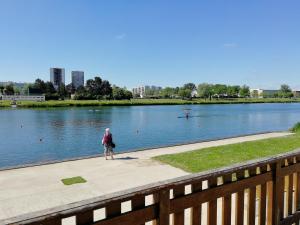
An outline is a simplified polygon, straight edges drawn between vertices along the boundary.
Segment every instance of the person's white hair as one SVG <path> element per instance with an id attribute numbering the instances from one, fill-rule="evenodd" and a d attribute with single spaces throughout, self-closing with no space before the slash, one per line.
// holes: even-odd
<path id="1" fill-rule="evenodd" d="M 105 129 L 106 132 L 110 132 L 110 129 L 108 128 Z"/>

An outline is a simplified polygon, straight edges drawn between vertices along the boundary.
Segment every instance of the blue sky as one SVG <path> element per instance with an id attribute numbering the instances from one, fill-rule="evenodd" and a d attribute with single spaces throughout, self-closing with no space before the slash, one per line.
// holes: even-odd
<path id="1" fill-rule="evenodd" d="M 151 84 L 163 86 L 177 86 L 189 82 L 199 83 L 204 82 L 234 84 L 248 84 L 252 87 L 275 88 L 286 82 L 292 87 L 300 90 L 300 0 L 253 0 L 249 1 L 235 0 L 178 1 L 174 0 L 31 0 L 0 0 L 0 81 L 33 81 L 38 77 L 49 81 L 49 67 L 64 67 L 66 71 L 66 81 L 69 82 L 71 70 L 83 70 L 87 79 L 99 75 L 115 84 L 130 88 L 140 84 Z"/>

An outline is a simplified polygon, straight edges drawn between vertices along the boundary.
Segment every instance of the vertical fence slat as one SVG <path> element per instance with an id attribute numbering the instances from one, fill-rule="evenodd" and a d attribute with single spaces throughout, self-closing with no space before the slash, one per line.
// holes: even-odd
<path id="1" fill-rule="evenodd" d="M 222 215 L 223 221 L 223 225 L 231 225 L 231 197 L 232 197 L 231 193 L 223 197 L 222 202 L 223 206 L 222 204 L 223 213 Z M 225 185 L 232 182 L 232 174 L 227 175 L 223 176 L 223 185 Z"/>
<path id="2" fill-rule="evenodd" d="M 277 225 L 281 224 L 280 223 L 280 221 L 283 217 L 283 209 L 284 183 L 284 179 L 281 174 L 280 172 L 281 170 L 281 160 L 279 160 L 278 162 L 277 160 L 273 173 L 273 201 L 272 216 L 273 216 L 272 220 L 272 224 Z"/>
<path id="3" fill-rule="evenodd" d="M 288 195 L 288 215 L 292 215 L 293 211 L 293 174 L 290 174 L 289 176 L 289 180 Z"/>
<path id="4" fill-rule="evenodd" d="M 111 203 L 106 206 L 106 218 L 110 218 L 121 215 L 121 202 L 113 202 Z"/>
<path id="5" fill-rule="evenodd" d="M 256 187 L 251 187 L 249 190 L 248 195 L 249 193 L 248 200 L 248 217 L 249 225 L 255 225 L 255 221 L 256 203 Z M 253 168 L 249 170 L 249 176 L 251 177 L 256 176 L 256 168 Z"/>
<path id="6" fill-rule="evenodd" d="M 152 196 L 152 200 L 153 204 L 158 203 L 156 204 L 161 204 L 159 203 L 160 199 L 160 192 L 156 193 L 155 192 Z M 151 224 L 153 225 L 157 225 L 159 222 L 159 215 L 157 219 L 153 220 Z"/>
<path id="7" fill-rule="evenodd" d="M 169 225 L 170 219 L 170 215 L 169 217 L 170 211 L 170 191 L 166 189 L 162 190 L 161 190 L 159 194 L 159 215 L 158 224 L 161 225 Z"/>
<path id="8" fill-rule="evenodd" d="M 248 218 L 249 222 L 248 224 L 251 225 L 255 225 L 255 217 L 256 201 L 256 187 L 253 187 L 249 189 L 249 194 L 248 198 L 249 210 Z"/>
<path id="9" fill-rule="evenodd" d="M 260 201 L 260 225 L 265 225 L 266 223 L 266 195 L 267 197 L 266 190 L 266 184 L 262 184 L 261 186 Z"/>
<path id="10" fill-rule="evenodd" d="M 223 199 L 223 225 L 231 225 L 231 193 L 230 195 L 226 195 Z"/>
<path id="11" fill-rule="evenodd" d="M 202 206 L 200 203 L 199 206 L 194 206 L 196 207 L 191 208 L 191 212 L 190 223 L 192 225 L 199 225 L 201 224 L 201 220 Z M 198 192 L 202 190 L 202 181 L 194 184 L 192 184 L 192 193 L 194 193 Z"/>
<path id="12" fill-rule="evenodd" d="M 244 221 L 244 194 L 245 196 L 244 190 L 242 190 L 237 193 L 236 194 L 236 210 L 235 208 L 236 216 L 236 222 L 235 224 L 239 225 L 243 225 Z M 238 181 L 244 178 L 245 175 L 244 170 L 239 170 L 241 171 L 236 172 L 236 176 L 237 180 Z"/>
<path id="13" fill-rule="evenodd" d="M 131 201 L 131 205 L 132 211 L 144 208 L 145 206 L 145 196 L 136 196 L 138 197 L 134 197 Z M 143 223 L 140 224 L 143 225 Z"/>
<path id="14" fill-rule="evenodd" d="M 174 213 L 173 217 L 174 225 L 184 225 L 184 211 L 178 213 Z M 185 187 L 183 186 L 179 186 L 175 188 L 174 187 L 173 192 L 174 198 L 184 196 L 185 191 Z"/>
<path id="15" fill-rule="evenodd" d="M 81 213 L 76 215 L 76 225 L 84 225 L 93 223 L 94 219 L 93 210 L 89 210 L 91 211 L 85 211 L 87 212 Z"/>
<path id="16" fill-rule="evenodd" d="M 213 200 L 208 203 L 208 225 L 216 225 L 217 223 L 217 199 Z M 209 180 L 208 181 L 208 188 L 212 188 L 217 186 L 217 178 L 213 178 Z"/>
<path id="17" fill-rule="evenodd" d="M 267 189 L 267 183 L 262 183 L 260 187 L 260 203 L 259 224 L 261 225 L 265 225 L 266 223 L 266 207 Z M 267 172 L 267 165 L 265 165 L 260 167 L 260 174 L 263 174 Z"/>

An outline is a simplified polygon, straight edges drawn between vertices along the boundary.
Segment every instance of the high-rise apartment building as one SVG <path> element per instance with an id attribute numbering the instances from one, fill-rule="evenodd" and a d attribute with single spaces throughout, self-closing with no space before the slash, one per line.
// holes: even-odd
<path id="1" fill-rule="evenodd" d="M 71 72 L 72 80 L 72 84 L 75 89 L 76 89 L 81 86 L 84 86 L 84 72 L 82 71 L 73 71 Z"/>
<path id="2" fill-rule="evenodd" d="M 56 88 L 54 89 L 58 89 L 61 84 L 65 84 L 65 69 L 63 68 L 50 68 L 50 80 L 53 85 Z"/>

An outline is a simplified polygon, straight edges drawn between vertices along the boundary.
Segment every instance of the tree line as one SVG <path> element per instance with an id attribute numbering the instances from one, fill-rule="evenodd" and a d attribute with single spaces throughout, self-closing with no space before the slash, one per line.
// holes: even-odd
<path id="1" fill-rule="evenodd" d="M 25 85 L 22 91 L 11 84 L 4 86 L 0 86 L 0 94 L 10 95 L 23 93 L 27 94 L 29 89 L 31 94 L 44 94 L 47 100 L 53 100 L 71 98 L 71 94 L 75 100 L 90 100 L 113 99 L 118 100 L 136 98 L 141 97 L 138 95 L 133 96 L 131 91 L 114 85 L 111 85 L 109 81 L 103 80 L 99 77 L 94 77 L 96 78 L 87 80 L 85 85 L 77 88 L 77 89 L 71 84 L 65 85 L 61 84 L 56 90 L 51 82 L 45 82 L 40 79 L 36 79 L 34 83 Z M 194 97 L 207 99 L 226 98 L 245 98 L 250 97 L 257 98 L 261 97 L 268 98 L 288 98 L 295 97 L 290 87 L 286 84 L 282 84 L 278 91 L 266 91 L 262 93 L 259 93 L 255 90 L 250 93 L 250 88 L 246 85 L 239 86 L 239 85 L 212 84 L 206 83 L 197 84 L 192 83 L 187 83 L 180 87 L 167 87 L 160 89 L 147 89 L 145 92 L 145 97 L 152 98 L 175 98 L 190 99 Z"/>
<path id="2" fill-rule="evenodd" d="M 103 80 L 99 77 L 96 76 L 94 79 L 87 80 L 85 85 L 75 88 L 72 83 L 67 85 L 61 84 L 56 90 L 52 82 L 46 82 L 39 78 L 32 84 L 25 85 L 22 91 L 18 89 L 11 84 L 5 86 L 0 86 L 0 94 L 10 95 L 19 94 L 23 92 L 25 94 L 41 94 L 45 95 L 46 100 L 54 100 L 70 98 L 72 95 L 74 99 L 79 100 L 90 100 L 113 99 L 117 100 L 126 99 L 130 99 L 133 97 L 131 92 L 124 88 L 119 87 L 115 85 L 111 85 L 109 81 Z"/>
<path id="3" fill-rule="evenodd" d="M 265 91 L 259 94 L 258 91 L 253 91 L 250 94 L 250 88 L 246 85 L 234 85 L 216 84 L 202 83 L 198 85 L 191 83 L 187 83 L 180 87 L 166 87 L 160 90 L 150 90 L 146 91 L 146 97 L 161 98 L 181 98 L 186 99 L 195 97 L 207 99 L 218 98 L 216 99 L 223 98 L 245 98 L 252 97 L 257 98 L 261 97 L 268 98 L 288 98 L 295 97 L 290 87 L 286 84 L 282 84 L 278 91 Z"/>

